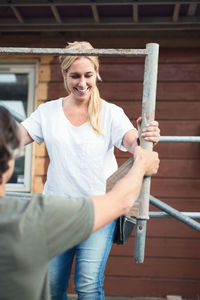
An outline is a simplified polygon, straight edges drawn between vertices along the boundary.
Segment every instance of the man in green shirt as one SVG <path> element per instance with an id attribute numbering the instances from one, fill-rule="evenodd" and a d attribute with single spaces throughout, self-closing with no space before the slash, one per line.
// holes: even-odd
<path id="1" fill-rule="evenodd" d="M 49 195 L 47 196 L 36 194 L 29 198 L 22 199 L 5 196 L 5 185 L 13 173 L 15 159 L 17 152 L 20 147 L 20 133 L 15 121 L 10 114 L 4 107 L 0 106 L 0 279 L 0 299 L 5 300 L 50 300 L 48 276 L 48 264 L 50 259 L 66 250 L 87 239 L 92 232 L 96 231 L 121 215 L 126 214 L 135 202 L 139 194 L 144 175 L 152 175 L 156 173 L 159 165 L 159 161 L 157 153 L 143 150 L 141 147 L 137 147 L 134 154 L 134 162 L 133 166 L 127 175 L 117 183 L 109 193 L 101 196 L 93 196 L 81 198 L 63 197 Z"/>

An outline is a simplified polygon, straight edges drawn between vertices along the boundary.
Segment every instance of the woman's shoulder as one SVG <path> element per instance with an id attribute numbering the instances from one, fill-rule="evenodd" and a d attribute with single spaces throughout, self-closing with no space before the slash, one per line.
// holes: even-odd
<path id="1" fill-rule="evenodd" d="M 46 110 L 50 111 L 48 110 L 54 110 L 61 105 L 62 105 L 62 99 L 64 98 L 60 98 L 55 100 L 50 100 L 44 103 L 40 104 L 38 108 L 43 111 L 43 110 L 47 111 Z"/>
<path id="2" fill-rule="evenodd" d="M 102 109 L 104 113 L 113 113 L 117 112 L 122 111 L 122 108 L 117 105 L 107 101 L 106 102 L 103 98 L 102 101 Z"/>

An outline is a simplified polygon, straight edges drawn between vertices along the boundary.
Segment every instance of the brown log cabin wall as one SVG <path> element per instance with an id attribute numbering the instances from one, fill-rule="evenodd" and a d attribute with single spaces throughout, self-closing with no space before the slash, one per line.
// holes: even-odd
<path id="1" fill-rule="evenodd" d="M 106 295 L 142 297 L 142 296 L 157 297 L 173 294 L 180 295 L 188 299 L 200 299 L 200 244 L 199 233 L 174 219 L 150 219 L 147 224 L 147 232 L 145 262 L 141 264 L 135 264 L 133 259 L 134 245 L 134 234 L 129 240 L 127 244 L 123 246 L 114 245 L 109 258 L 106 270 L 105 289 Z M 157 94 L 156 119 L 159 121 L 162 135 L 169 135 L 200 136 L 200 47 L 176 48 L 176 40 L 174 40 L 173 48 L 168 48 L 164 41 L 160 50 Z M 200 203 L 199 189 L 200 185 L 200 145 L 196 143 L 160 143 L 156 148 L 160 155 L 161 161 L 159 173 L 152 180 L 151 194 L 170 205 L 182 211 L 199 211 Z M 100 72 L 103 81 L 98 84 L 102 97 L 122 107 L 135 126 L 137 117 L 141 114 L 141 105 L 143 81 L 144 58 L 100 58 L 101 63 Z M 37 58 L 37 66 L 36 107 L 42 102 L 64 96 L 65 92 L 57 59 L 50 57 L 46 58 Z M 44 145 L 40 146 L 34 145 L 34 160 L 32 192 L 41 192 L 45 181 L 47 167 L 49 162 Z M 56 38 L 51 40 L 47 38 L 48 44 L 44 39 L 40 41 L 34 39 L 28 43 L 24 43 L 27 38 L 22 36 L 18 42 L 18 46 L 59 47 L 64 45 L 63 41 L 55 44 Z M 102 43 L 102 39 L 93 44 L 99 48 L 121 48 L 119 41 L 112 40 Z M 116 154 L 120 166 L 130 155 L 117 150 Z M 10 37 L 7 46 L 14 46 L 16 45 Z M 127 41 L 125 48 L 137 48 Z M 139 48 L 144 48 L 146 40 L 139 42 Z M 70 284 L 70 292 L 73 292 L 73 275 Z M 182 44 L 187 45 L 187 41 L 182 39 Z M 150 210 L 157 210 L 151 206 Z M 20 56 L 16 59 L 20 62 Z"/>
<path id="2" fill-rule="evenodd" d="M 133 235 L 125 246 L 118 246 L 114 245 L 106 268 L 105 291 L 107 295 L 124 296 L 165 296 L 169 294 L 179 294 L 186 298 L 198 299 L 200 295 L 200 244 L 199 233 L 176 220 L 168 219 L 150 219 L 148 223 L 145 260 L 144 264 L 135 264 L 133 260 L 134 242 Z M 161 49 L 159 61 L 156 119 L 159 121 L 162 135 L 186 135 L 191 136 L 200 135 L 200 53 L 199 49 Z M 160 143 L 156 148 L 161 158 L 160 170 L 158 174 L 152 181 L 151 194 L 172 206 L 182 211 L 199 211 L 200 201 L 199 197 L 200 175 L 200 145 L 192 143 Z M 143 81 L 144 58 L 100 58 L 100 74 L 103 81 L 98 84 L 102 98 L 121 106 L 135 126 L 136 119 L 141 113 L 141 105 Z M 64 95 L 65 93 L 58 63 L 55 59 L 51 65 L 51 81 L 48 87 L 48 99 L 55 99 Z M 117 150 L 116 154 L 120 166 L 130 155 Z M 71 279 L 70 289 L 73 293 L 73 283 Z M 150 210 L 156 210 L 152 206 Z"/>

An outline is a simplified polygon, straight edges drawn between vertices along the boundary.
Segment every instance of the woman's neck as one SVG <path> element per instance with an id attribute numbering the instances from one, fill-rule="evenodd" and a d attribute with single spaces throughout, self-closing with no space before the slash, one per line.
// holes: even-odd
<path id="1" fill-rule="evenodd" d="M 88 110 L 89 100 L 90 99 L 88 99 L 81 101 L 77 100 L 71 95 L 68 96 L 63 99 L 63 105 L 64 107 L 73 108 L 77 108 L 85 110 Z"/>
<path id="2" fill-rule="evenodd" d="M 67 97 L 63 99 L 63 110 L 65 115 L 72 125 L 76 126 L 80 126 L 88 121 L 88 104 L 86 103 L 81 103 L 80 105 L 76 103 L 72 102 L 74 101 Z"/>

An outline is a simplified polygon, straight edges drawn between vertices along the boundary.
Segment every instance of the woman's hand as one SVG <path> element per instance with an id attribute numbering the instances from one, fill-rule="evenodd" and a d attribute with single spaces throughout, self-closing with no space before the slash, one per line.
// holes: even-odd
<path id="1" fill-rule="evenodd" d="M 141 133 L 141 127 L 142 117 L 139 117 L 137 120 L 138 131 L 139 135 L 147 141 L 153 142 L 154 146 L 158 143 L 160 138 L 160 134 L 159 123 L 156 121 L 155 120 L 151 122 L 144 128 L 143 129 Z"/>

